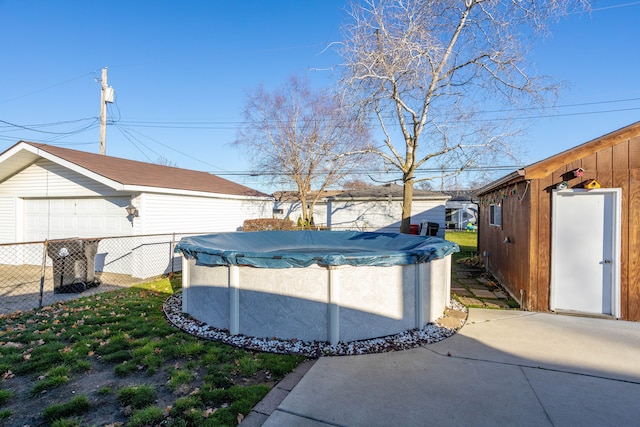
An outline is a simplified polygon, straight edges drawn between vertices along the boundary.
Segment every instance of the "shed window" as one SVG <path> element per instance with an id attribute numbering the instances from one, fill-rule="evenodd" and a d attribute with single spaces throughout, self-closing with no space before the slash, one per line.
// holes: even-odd
<path id="1" fill-rule="evenodd" d="M 499 205 L 490 205 L 489 216 L 489 221 L 490 225 L 497 226 L 501 226 L 501 206 Z"/>

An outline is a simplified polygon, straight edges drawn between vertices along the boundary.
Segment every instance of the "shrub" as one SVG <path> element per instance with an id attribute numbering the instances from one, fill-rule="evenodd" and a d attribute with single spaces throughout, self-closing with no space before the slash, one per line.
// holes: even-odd
<path id="1" fill-rule="evenodd" d="M 295 230 L 297 229 L 293 221 L 287 219 L 265 218 L 260 219 L 255 219 L 245 220 L 243 224 L 243 231 L 259 231 L 282 230 Z"/>

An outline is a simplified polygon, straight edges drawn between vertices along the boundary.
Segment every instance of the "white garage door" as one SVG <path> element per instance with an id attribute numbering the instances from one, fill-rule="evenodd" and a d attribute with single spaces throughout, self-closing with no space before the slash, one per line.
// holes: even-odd
<path id="1" fill-rule="evenodd" d="M 24 205 L 24 241 L 42 241 L 46 239 L 54 239 L 80 237 L 95 237 L 132 235 L 132 225 L 128 219 L 125 208 L 131 200 L 127 197 L 113 197 L 109 198 L 48 199 L 26 199 Z"/>

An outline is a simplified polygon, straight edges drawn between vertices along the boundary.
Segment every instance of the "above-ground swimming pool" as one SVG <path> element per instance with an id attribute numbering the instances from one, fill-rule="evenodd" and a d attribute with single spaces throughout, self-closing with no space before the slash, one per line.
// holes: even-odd
<path id="1" fill-rule="evenodd" d="M 327 341 L 332 344 L 392 335 L 412 328 L 421 328 L 439 318 L 449 304 L 450 286 L 451 254 L 459 250 L 455 243 L 433 237 L 391 233 L 337 231 L 266 231 L 225 233 L 183 238 L 175 249 L 183 254 L 182 310 L 194 318 L 216 328 L 228 330 L 230 334 L 308 341 Z"/>

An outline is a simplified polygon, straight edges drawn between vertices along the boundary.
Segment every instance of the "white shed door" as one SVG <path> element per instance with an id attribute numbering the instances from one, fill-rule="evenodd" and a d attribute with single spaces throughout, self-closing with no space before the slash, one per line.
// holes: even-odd
<path id="1" fill-rule="evenodd" d="M 132 225 L 128 219 L 125 208 L 131 200 L 127 197 L 112 197 L 108 198 L 49 199 L 25 199 L 24 204 L 24 241 L 41 241 L 47 239 L 82 237 L 99 237 L 108 236 L 131 235 L 132 231 Z"/>
<path id="2" fill-rule="evenodd" d="M 586 313 L 619 316 L 620 220 L 620 198 L 621 194 L 619 189 L 588 190 L 558 191 L 553 193 L 552 235 L 551 309 L 582 312 Z"/>

